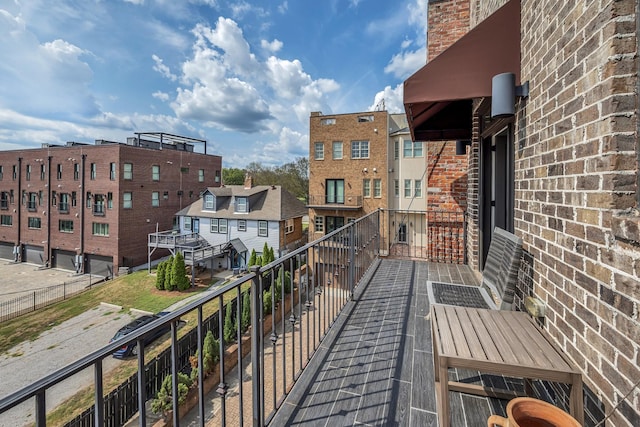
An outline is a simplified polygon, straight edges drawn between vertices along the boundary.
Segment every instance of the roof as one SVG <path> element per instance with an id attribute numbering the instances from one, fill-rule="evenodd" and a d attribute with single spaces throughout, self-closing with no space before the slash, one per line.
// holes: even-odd
<path id="1" fill-rule="evenodd" d="M 435 58 L 407 79 L 404 83 L 404 104 L 413 140 L 443 140 L 470 139 L 472 122 L 471 99 L 491 96 L 492 76 L 507 72 L 516 74 L 516 86 L 520 81 L 520 0 L 511 0 L 475 27 Z"/>
<path id="2" fill-rule="evenodd" d="M 210 187 L 205 191 L 217 197 L 217 211 L 202 210 L 203 202 L 202 197 L 177 213 L 178 216 L 186 216 L 231 219 L 267 220 L 278 221 L 299 217 L 308 214 L 308 210 L 305 205 L 289 192 L 280 186 L 269 186 L 263 185 L 255 186 L 246 190 L 243 185 L 230 185 L 223 187 Z M 250 213 L 236 213 L 231 207 L 231 197 L 249 197 Z"/>

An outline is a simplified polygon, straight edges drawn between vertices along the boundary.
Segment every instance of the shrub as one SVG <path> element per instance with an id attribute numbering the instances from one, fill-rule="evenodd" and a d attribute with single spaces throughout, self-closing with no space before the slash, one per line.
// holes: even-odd
<path id="1" fill-rule="evenodd" d="M 174 290 L 175 288 L 173 281 L 173 273 L 174 257 L 173 255 L 168 258 L 165 262 L 166 264 L 164 276 L 164 289 L 170 291 Z"/>
<path id="2" fill-rule="evenodd" d="M 214 338 L 212 331 L 208 331 L 203 342 L 203 355 L 204 375 L 205 377 L 212 372 L 216 363 L 219 362 L 220 356 L 219 345 L 219 341 Z M 191 378 L 193 382 L 197 381 L 198 373 L 198 354 L 197 350 L 195 355 L 190 357 L 190 363 L 192 367 Z"/>
<path id="3" fill-rule="evenodd" d="M 156 283 L 155 285 L 158 290 L 164 290 L 165 274 L 166 269 L 166 265 L 164 262 L 160 262 L 157 267 L 156 272 Z"/>
<path id="4" fill-rule="evenodd" d="M 272 300 L 272 295 L 270 291 L 264 291 L 263 294 L 263 311 L 264 315 L 271 314 L 273 301 Z"/>
<path id="5" fill-rule="evenodd" d="M 151 408 L 153 412 L 165 416 L 167 411 L 171 410 L 173 406 L 172 385 L 172 375 L 167 375 L 164 379 L 156 397 L 151 401 Z M 191 379 L 186 375 L 182 373 L 178 373 L 178 403 L 181 404 L 185 402 L 189 388 L 192 383 Z"/>
<path id="6" fill-rule="evenodd" d="M 183 291 L 189 288 L 190 283 L 185 271 L 185 264 L 183 255 L 178 251 L 175 256 L 173 261 L 172 276 L 174 288 L 175 290 L 176 288 L 180 291 Z"/>
<path id="7" fill-rule="evenodd" d="M 264 265 L 263 262 L 262 256 L 257 256 L 256 263 L 255 265 L 259 265 L 260 266 Z"/>
<path id="8" fill-rule="evenodd" d="M 263 266 L 269 263 L 270 261 L 270 254 L 269 247 L 265 241 L 262 252 L 263 264 L 262 263 Z"/>
<path id="9" fill-rule="evenodd" d="M 248 267 L 250 267 L 254 265 L 256 265 L 257 259 L 257 255 L 255 249 L 252 249 L 250 257 L 248 263 Z"/>
<path id="10" fill-rule="evenodd" d="M 236 326 L 237 328 L 237 319 L 234 319 L 233 313 L 232 304 L 230 303 L 225 306 L 225 315 L 223 333 L 225 342 L 230 343 L 236 341 L 237 335 Z"/>
<path id="11" fill-rule="evenodd" d="M 241 324 L 242 332 L 245 332 L 251 324 L 251 314 L 250 299 L 250 295 L 249 291 L 244 293 L 242 304 L 242 313 Z"/>

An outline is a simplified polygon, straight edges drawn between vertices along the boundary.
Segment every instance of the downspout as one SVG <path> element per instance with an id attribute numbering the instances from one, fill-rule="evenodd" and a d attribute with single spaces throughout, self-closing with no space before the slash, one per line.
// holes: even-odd
<path id="1" fill-rule="evenodd" d="M 17 231 L 18 229 L 17 238 L 17 245 L 19 246 L 20 260 L 23 263 L 23 250 L 21 240 L 21 226 L 22 204 L 22 198 L 21 173 L 22 157 L 18 157 L 17 178 L 18 182 L 17 193 L 18 202 L 17 217 Z"/>
<path id="2" fill-rule="evenodd" d="M 48 190 L 47 197 L 48 202 L 47 205 L 47 230 L 48 252 L 47 254 L 48 258 L 50 267 L 53 267 L 52 253 L 51 236 L 51 222 L 52 200 L 51 177 L 51 172 L 52 156 L 47 156 L 47 186 Z"/>
<path id="3" fill-rule="evenodd" d="M 86 202 L 85 197 L 86 197 L 85 186 L 85 176 L 86 154 L 81 154 L 81 194 L 80 199 L 81 203 L 80 208 L 80 254 L 82 258 L 80 273 L 85 274 L 86 268 L 84 249 L 85 237 L 84 233 L 85 229 L 85 206 Z"/>

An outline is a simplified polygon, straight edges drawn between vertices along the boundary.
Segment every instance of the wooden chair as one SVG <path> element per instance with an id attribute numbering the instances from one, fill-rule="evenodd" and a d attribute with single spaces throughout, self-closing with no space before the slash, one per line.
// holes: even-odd
<path id="1" fill-rule="evenodd" d="M 479 308 L 511 310 L 515 291 L 522 254 L 522 239 L 496 226 L 491 242 L 482 276 L 482 282 L 480 286 L 427 281 L 427 290 L 430 304 L 440 304 Z"/>

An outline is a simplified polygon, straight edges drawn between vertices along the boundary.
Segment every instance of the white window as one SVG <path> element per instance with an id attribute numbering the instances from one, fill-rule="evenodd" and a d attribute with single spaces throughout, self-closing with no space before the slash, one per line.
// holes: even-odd
<path id="1" fill-rule="evenodd" d="M 110 180 L 115 180 L 116 178 L 116 163 L 112 162 L 111 164 L 110 162 Z"/>
<path id="2" fill-rule="evenodd" d="M 292 219 L 287 219 L 285 222 L 285 234 L 288 234 L 293 232 L 294 230 L 294 220 Z"/>
<path id="3" fill-rule="evenodd" d="M 131 209 L 132 207 L 132 193 L 130 192 L 124 192 L 123 195 L 123 208 L 126 209 Z"/>
<path id="4" fill-rule="evenodd" d="M 399 141 L 394 141 L 394 159 L 397 160 L 399 159 L 399 148 L 400 144 Z"/>
<path id="5" fill-rule="evenodd" d="M 236 197 L 236 212 L 244 213 L 248 212 L 247 206 L 248 208 L 247 198 L 245 197 Z"/>
<path id="6" fill-rule="evenodd" d="M 90 168 L 90 179 L 92 180 L 96 180 L 97 178 L 97 167 L 96 163 L 91 163 Z"/>
<path id="7" fill-rule="evenodd" d="M 219 220 L 217 219 L 211 219 L 211 223 L 210 230 L 211 233 L 218 233 L 219 227 Z"/>
<path id="8" fill-rule="evenodd" d="M 369 158 L 369 141 L 352 141 L 351 146 L 351 159 L 360 159 Z"/>
<path id="9" fill-rule="evenodd" d="M 186 231 L 191 231 L 192 227 L 192 221 L 191 217 L 184 217 L 183 222 L 183 226 Z"/>
<path id="10" fill-rule="evenodd" d="M 362 116 L 358 116 L 358 122 L 373 122 L 374 120 L 374 116 L 372 115 L 360 115 Z"/>
<path id="11" fill-rule="evenodd" d="M 314 145 L 314 159 L 317 160 L 323 160 L 324 158 L 324 144 L 321 142 L 315 142 Z"/>
<path id="12" fill-rule="evenodd" d="M 204 182 L 204 169 L 199 169 L 198 172 L 198 181 L 200 182 Z"/>
<path id="13" fill-rule="evenodd" d="M 409 198 L 411 197 L 411 185 L 412 181 L 409 179 L 405 179 L 404 182 L 404 197 Z"/>
<path id="14" fill-rule="evenodd" d="M 104 236 L 109 236 L 109 224 L 107 223 L 93 223 L 92 226 L 92 233 L 93 235 Z"/>
<path id="15" fill-rule="evenodd" d="M 246 220 L 238 220 L 238 231 L 246 231 Z"/>
<path id="16" fill-rule="evenodd" d="M 363 182 L 363 196 L 366 198 L 371 197 L 370 179 L 364 179 Z"/>
<path id="17" fill-rule="evenodd" d="M 228 229 L 228 223 L 227 219 L 220 219 L 219 222 L 219 233 L 226 234 Z"/>
<path id="18" fill-rule="evenodd" d="M 336 123 L 336 119 L 334 118 L 324 118 L 326 119 L 321 119 L 321 124 L 324 125 L 333 125 Z"/>
<path id="19" fill-rule="evenodd" d="M 382 193 L 381 184 L 381 179 L 374 179 L 374 197 L 377 198 L 381 198 Z"/>
<path id="20" fill-rule="evenodd" d="M 420 180 L 415 180 L 414 183 L 414 191 L 415 197 L 422 197 L 422 181 Z"/>
<path id="21" fill-rule="evenodd" d="M 160 179 L 160 166 L 158 165 L 153 165 L 152 168 L 152 180 L 155 181 L 159 181 Z"/>
<path id="22" fill-rule="evenodd" d="M 258 236 L 267 237 L 268 235 L 268 222 L 266 221 L 258 221 Z"/>
<path id="23" fill-rule="evenodd" d="M 204 208 L 209 210 L 213 210 L 214 208 L 214 196 L 211 194 L 206 194 L 204 197 Z"/>
<path id="24" fill-rule="evenodd" d="M 316 216 L 314 222 L 314 228 L 315 232 L 323 232 L 324 230 L 324 217 L 322 216 Z"/>
<path id="25" fill-rule="evenodd" d="M 399 181 L 400 180 L 396 179 L 394 181 L 394 193 L 395 197 L 399 197 L 400 190 L 399 187 Z"/>
<path id="26" fill-rule="evenodd" d="M 132 180 L 133 167 L 132 163 L 124 163 L 123 166 L 123 179 L 126 180 Z"/>
<path id="27" fill-rule="evenodd" d="M 403 155 L 405 158 L 418 157 L 423 157 L 423 142 L 419 141 L 412 142 L 411 140 L 403 140 Z"/>
<path id="28" fill-rule="evenodd" d="M 332 158 L 335 160 L 342 159 L 343 157 L 343 143 L 339 141 L 335 141 L 334 143 L 333 141 Z"/>
<path id="29" fill-rule="evenodd" d="M 152 207 L 158 207 L 159 205 L 159 192 L 152 192 Z"/>

